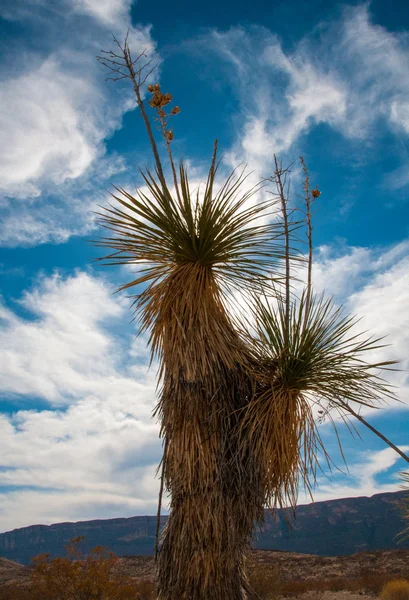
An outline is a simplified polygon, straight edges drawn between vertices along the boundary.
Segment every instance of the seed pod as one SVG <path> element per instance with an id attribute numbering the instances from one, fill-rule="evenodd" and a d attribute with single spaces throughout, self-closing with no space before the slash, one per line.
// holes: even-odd
<path id="1" fill-rule="evenodd" d="M 163 95 L 160 91 L 155 91 L 153 95 L 151 100 L 149 101 L 149 105 L 154 108 L 159 107 L 162 105 L 162 101 Z"/>
<path id="2" fill-rule="evenodd" d="M 172 95 L 168 93 L 167 93 L 163 95 L 162 94 L 161 105 L 162 106 L 164 106 L 168 104 L 172 99 Z"/>

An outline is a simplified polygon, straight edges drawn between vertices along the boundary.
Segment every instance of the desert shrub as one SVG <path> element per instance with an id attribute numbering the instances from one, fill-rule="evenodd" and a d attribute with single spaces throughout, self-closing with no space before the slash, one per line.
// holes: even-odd
<path id="1" fill-rule="evenodd" d="M 0 587 L 0 600 L 52 600 L 46 595 L 42 595 L 38 590 L 36 591 L 29 587 L 17 587 L 9 585 L 4 586 Z"/>
<path id="2" fill-rule="evenodd" d="M 357 577 L 350 580 L 348 580 L 348 589 L 352 591 L 361 591 L 373 595 L 378 596 L 385 585 L 387 583 L 393 579 L 393 576 L 370 569 L 361 569 L 358 573 Z"/>
<path id="3" fill-rule="evenodd" d="M 0 588 L 0 600 L 30 600 L 29 590 L 24 590 L 14 589 L 8 586 Z"/>
<path id="4" fill-rule="evenodd" d="M 249 576 L 249 583 L 254 593 L 252 598 L 256 600 L 271 600 L 279 594 L 281 589 L 280 580 L 280 575 L 278 569 L 270 566 L 255 565 L 250 569 Z"/>
<path id="5" fill-rule="evenodd" d="M 138 589 L 138 584 L 129 578 L 119 577 L 115 572 L 118 561 L 116 556 L 100 546 L 95 547 L 85 558 L 80 551 L 79 545 L 85 538 L 79 537 L 71 540 L 70 544 L 66 547 L 68 557 L 59 557 L 50 559 L 48 554 L 41 554 L 33 560 L 34 566 L 31 579 L 32 598 L 37 596 L 47 600 L 149 600 L 154 597 L 147 595 L 143 596 Z"/>
<path id="6" fill-rule="evenodd" d="M 278 588 L 278 595 L 285 597 L 297 597 L 308 592 L 321 592 L 330 591 L 334 592 L 343 591 L 348 591 L 358 593 L 366 593 L 369 595 L 378 596 L 384 584 L 391 580 L 391 577 L 385 574 L 376 574 L 368 572 L 355 578 L 346 578 L 346 577 L 322 579 L 288 580 L 281 581 Z"/>
<path id="7" fill-rule="evenodd" d="M 156 600 L 157 596 L 156 591 L 156 586 L 153 582 L 146 580 L 132 582 L 128 584 L 113 580 L 111 589 L 100 590 L 100 600 Z M 6 585 L 0 588 L 0 600 L 60 600 L 60 598 L 74 598 L 74 596 L 69 596 L 65 595 L 57 597 L 55 591 L 47 590 L 43 587 L 35 586 L 18 588 L 18 587 Z M 85 596 L 81 595 L 76 597 L 82 598 Z M 115 585 L 115 590 L 112 589 Z"/>
<path id="8" fill-rule="evenodd" d="M 334 591 L 345 590 L 344 582 L 332 579 L 330 580 L 290 580 L 282 582 L 280 589 L 280 595 L 286 597 L 297 597 L 307 592 L 313 591 L 315 592 Z"/>
<path id="9" fill-rule="evenodd" d="M 135 590 L 140 594 L 140 600 L 156 600 L 157 596 L 157 591 L 156 584 L 149 580 L 142 580 L 134 583 Z"/>
<path id="10" fill-rule="evenodd" d="M 409 600 L 409 581 L 404 579 L 400 579 L 398 580 L 392 580 L 385 584 L 381 591 L 380 596 L 381 600 Z"/>

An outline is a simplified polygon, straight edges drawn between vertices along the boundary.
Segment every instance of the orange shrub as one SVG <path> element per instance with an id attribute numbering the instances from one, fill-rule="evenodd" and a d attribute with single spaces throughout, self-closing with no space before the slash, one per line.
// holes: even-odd
<path id="1" fill-rule="evenodd" d="M 137 584 L 128 578 L 118 578 L 113 572 L 118 560 L 114 554 L 99 546 L 91 550 L 89 555 L 85 559 L 79 549 L 79 545 L 85 538 L 79 537 L 72 539 L 70 544 L 66 547 L 67 551 L 67 557 L 58 557 L 50 560 L 48 554 L 43 554 L 33 559 L 34 567 L 32 574 L 32 589 L 33 595 L 38 595 L 47 600 L 146 600 L 137 589 Z"/>
<path id="2" fill-rule="evenodd" d="M 409 600 L 409 581 L 404 579 L 400 579 L 398 580 L 393 580 L 386 583 L 382 589 L 380 596 L 381 600 Z"/>

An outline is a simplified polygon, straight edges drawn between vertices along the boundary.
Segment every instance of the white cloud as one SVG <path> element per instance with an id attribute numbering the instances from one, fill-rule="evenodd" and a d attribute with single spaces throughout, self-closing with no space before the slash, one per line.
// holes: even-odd
<path id="1" fill-rule="evenodd" d="M 407 34 L 392 32 L 372 21 L 369 4 L 345 9 L 338 45 L 339 55 L 342 59 L 342 68 L 345 80 L 350 77 L 348 88 L 348 109 L 345 121 L 342 125 L 344 131 L 352 137 L 367 136 L 373 124 L 380 118 L 388 120 L 403 132 L 407 132 L 405 101 L 409 88 L 409 47 Z"/>
<path id="2" fill-rule="evenodd" d="M 274 152 L 286 151 L 303 132 L 307 130 L 313 125 L 321 122 L 335 125 L 341 121 L 344 116 L 346 108 L 346 94 L 341 80 L 333 73 L 325 73 L 319 65 L 315 65 L 300 53 L 289 58 L 283 56 L 282 60 L 277 62 L 277 55 L 282 51 L 274 45 L 267 47 L 264 54 L 266 65 L 274 70 L 280 69 L 289 77 L 289 81 L 285 96 L 288 104 L 287 109 L 289 113 L 277 123 L 278 127 L 274 135 L 275 141 Z"/>
<path id="3" fill-rule="evenodd" d="M 385 337 L 384 343 L 389 347 L 375 351 L 373 356 L 382 360 L 388 359 L 401 361 L 397 367 L 402 371 L 389 376 L 390 380 L 398 386 L 398 395 L 404 402 L 408 403 L 409 382 L 408 378 L 409 360 L 409 316 L 407 308 L 409 304 L 409 256 L 407 256 L 388 269 L 377 273 L 371 281 L 361 289 L 353 293 L 350 297 L 347 306 L 350 311 L 362 317 L 359 326 L 362 330 L 367 331 L 376 336 Z"/>
<path id="4" fill-rule="evenodd" d="M 49 525 L 69 521 L 73 522 L 98 519 L 121 518 L 147 514 L 152 515 L 156 514 L 158 489 L 154 491 L 149 499 L 140 499 L 137 495 L 133 496 L 112 492 L 81 490 L 65 491 L 42 491 L 25 490 L 0 495 L 0 531 L 5 531 L 37 524 Z"/>
<path id="5" fill-rule="evenodd" d="M 2 132 L 2 152 L 0 158 L 0 170 L 1 188 L 8 194 L 26 182 L 30 185 L 29 194 L 33 193 L 35 182 L 44 177 L 53 183 L 57 184 L 82 175 L 101 150 L 100 145 L 107 131 L 111 130 L 114 123 L 107 123 L 107 129 L 100 127 L 99 107 L 103 100 L 102 95 L 92 82 L 63 71 L 55 58 L 48 58 L 38 70 L 7 81 L 0 91 L 0 102 L 3 108 L 0 114 L 0 125 Z M 37 188 L 34 195 L 39 195 L 41 191 Z M 84 118 L 86 112 L 88 119 Z"/>
<path id="6" fill-rule="evenodd" d="M 130 23 L 130 10 L 133 0 L 59 0 L 58 5 L 52 0 L 16 0 L 12 3 L 4 3 L 0 7 L 0 15 L 5 19 L 11 21 L 22 21 L 20 20 L 32 21 L 36 19 L 45 20 L 51 16 L 54 19 L 70 19 L 74 18 L 78 15 L 83 17 L 85 15 L 94 19 L 99 26 L 110 29 L 112 31 L 120 27 L 123 34 Z"/>
<path id="7" fill-rule="evenodd" d="M 313 268 L 313 276 L 314 288 L 317 293 L 325 292 L 326 296 L 334 296 L 334 301 L 338 304 L 343 304 L 347 313 L 357 316 L 359 321 L 354 328 L 355 333 L 366 332 L 364 336 L 384 337 L 383 343 L 386 347 L 373 350 L 367 360 L 373 362 L 393 360 L 401 361 L 396 366 L 399 372 L 383 372 L 384 378 L 397 387 L 396 391 L 397 397 L 405 404 L 393 403 L 393 409 L 407 409 L 409 402 L 409 314 L 407 310 L 409 303 L 409 242 L 405 241 L 387 249 L 355 247 L 337 248 L 328 246 L 319 248 Z M 374 409 L 362 408 L 361 414 L 375 414 Z"/>
<path id="8" fill-rule="evenodd" d="M 335 254 L 333 246 L 322 246 L 317 249 L 315 262 L 313 264 L 313 277 L 314 287 L 318 294 L 325 290 L 327 294 L 332 295 L 343 300 L 355 289 L 360 286 L 364 277 L 373 270 L 371 250 L 367 248 L 359 247 L 348 248 L 346 252 L 341 254 L 337 253 Z"/>
<path id="9" fill-rule="evenodd" d="M 393 476 L 386 482 L 380 482 L 379 478 L 396 465 L 400 459 L 397 453 L 390 447 L 379 451 L 364 451 L 354 455 L 354 460 L 348 461 L 348 467 L 349 473 L 347 478 L 342 474 L 334 470 L 330 479 L 321 476 L 317 477 L 317 486 L 313 492 L 314 502 L 324 501 L 333 499 L 365 496 L 369 497 L 375 494 L 400 491 L 402 482 L 396 470 Z M 310 494 L 302 492 L 299 497 L 298 504 L 307 504 L 311 502 Z M 404 452 L 409 452 L 409 446 L 403 445 L 399 448 Z"/>
<path id="10" fill-rule="evenodd" d="M 161 456 L 158 425 L 151 420 L 151 412 L 155 403 L 155 371 L 147 371 L 147 351 L 144 338 L 136 340 L 132 331 L 127 335 L 114 334 L 112 327 L 123 329 L 130 319 L 127 299 L 111 295 L 111 289 L 101 280 L 81 271 L 70 277 L 43 277 L 20 301 L 24 316 L 6 306 L 2 307 L 0 345 L 3 349 L 1 382 L 3 397 L 24 396 L 48 401 L 55 408 L 47 410 L 22 410 L 13 415 L 3 414 L 0 423 L 2 443 L 2 464 L 7 468 L 0 471 L 0 485 L 17 487 L 0 496 L 0 528 L 4 530 L 39 522 L 49 523 L 72 519 L 106 518 L 136 514 L 154 514 L 158 487 L 154 472 Z M 321 250 L 316 263 L 321 283 L 329 293 L 336 291 L 338 301 L 345 300 L 348 309 L 363 317 L 359 327 L 377 335 L 389 334 L 392 347 L 381 351 L 379 358 L 406 358 L 409 354 L 409 325 L 406 308 L 409 302 L 408 274 L 409 270 L 408 244 L 402 243 L 385 251 L 357 248 L 338 250 L 338 256 L 329 248 Z M 388 468 L 396 471 L 395 454 L 387 448 L 380 453 L 358 456 L 349 443 L 346 455 L 350 471 L 350 477 L 336 475 L 331 484 L 323 477 L 314 496 L 316 500 L 371 494 L 399 489 L 395 475 L 386 482 L 379 476 Z M 397 374 L 402 399 L 407 400 L 407 373 Z M 395 411 L 404 410 L 405 406 L 397 404 L 390 407 Z M 403 440 L 393 439 L 394 443 L 401 444 Z M 348 285 L 352 277 L 353 291 Z"/>
<path id="11" fill-rule="evenodd" d="M 3 220 L 4 229 L 0 230 L 0 244 L 7 247 L 26 246 L 32 246 L 43 243 L 64 243 L 73 235 L 86 235 L 92 228 L 93 218 L 91 214 L 91 207 L 87 207 L 90 214 L 84 215 L 84 206 L 76 206 L 75 201 L 71 207 L 72 213 L 69 219 L 64 220 L 62 207 L 51 205 L 46 206 L 42 202 L 35 206 L 22 206 L 15 209 L 12 205 Z"/>
<path id="12" fill-rule="evenodd" d="M 390 118 L 392 122 L 404 129 L 406 133 L 409 133 L 409 102 L 403 102 L 393 101 L 391 104 L 390 114 Z"/>
<path id="13" fill-rule="evenodd" d="M 100 211 L 100 206 L 106 206 L 111 199 L 109 192 L 108 178 L 122 177 L 122 173 L 126 170 L 123 159 L 115 153 L 109 157 L 100 158 L 88 170 L 83 176 L 75 180 L 68 180 L 64 183 L 57 186 L 54 194 L 42 194 L 34 201 L 27 198 L 23 201 L 18 202 L 15 198 L 5 200 L 3 211 L 3 226 L 0 230 L 0 244 L 7 247 L 24 246 L 32 246 L 44 243 L 65 243 L 72 235 L 85 236 L 95 229 L 96 212 Z M 27 186 L 23 183 L 25 192 Z"/>
<path id="14" fill-rule="evenodd" d="M 226 32 L 212 31 L 200 41 L 219 55 L 227 65 L 227 73 L 238 98 L 242 119 L 236 120 L 237 140 L 227 158 L 233 163 L 244 159 L 264 175 L 267 168 L 271 168 L 272 155 L 277 152 L 283 157 L 298 150 L 303 134 L 307 133 L 317 124 L 324 123 L 352 140 L 370 139 L 374 144 L 374 126 L 382 120 L 394 131 L 404 134 L 408 133 L 409 49 L 407 33 L 392 32 L 373 22 L 370 12 L 370 4 L 346 8 L 341 19 L 336 22 L 319 24 L 320 35 L 308 34 L 290 51 L 285 51 L 278 37 L 266 28 L 258 26 L 248 28 L 234 27 Z"/>
<path id="15" fill-rule="evenodd" d="M 43 278 L 35 289 L 26 293 L 19 303 L 36 318 L 29 320 L 19 317 L 7 307 L 2 308 L 2 329 L 0 334 L 3 353 L 1 364 L 2 393 L 23 394 L 43 398 L 55 404 L 65 404 L 89 394 L 99 397 L 113 395 L 121 405 L 126 404 L 126 396 L 140 395 L 145 393 L 144 385 L 129 377 L 121 375 L 127 369 L 120 368 L 126 358 L 117 339 L 107 334 L 103 326 L 109 319 L 132 318 L 128 312 L 125 299 L 115 296 L 116 302 L 110 295 L 110 291 L 103 282 L 79 271 L 77 275 L 64 280 L 57 274 L 50 278 Z"/>
<path id="16" fill-rule="evenodd" d="M 343 120 L 346 109 L 346 91 L 342 80 L 336 72 L 331 72 L 324 69 L 321 61 L 313 62 L 307 50 L 297 50 L 292 54 L 285 54 L 277 37 L 262 26 L 249 29 L 233 28 L 224 33 L 213 31 L 203 42 L 225 59 L 235 70 L 231 75 L 233 86 L 239 98 L 243 117 L 238 134 L 238 141 L 226 158 L 232 165 L 243 159 L 262 174 L 271 163 L 273 153 L 278 153 L 282 157 L 297 141 L 301 134 L 308 131 L 314 124 L 325 123 L 336 126 Z"/>
<path id="17" fill-rule="evenodd" d="M 0 419 L 3 467 L 0 471 L 0 486 L 11 486 L 11 492 L 0 494 L 0 529 L 4 530 L 37 522 L 49 523 L 61 520 L 121 516 L 144 512 L 153 513 L 157 498 L 158 484 L 153 475 L 161 456 L 158 424 L 150 418 L 155 404 L 155 367 L 148 371 L 146 356 L 146 340 L 140 337 L 136 342 L 134 330 L 119 337 L 112 332 L 112 324 L 125 326 L 131 319 L 127 301 L 111 294 L 113 290 L 102 281 L 82 272 L 64 279 L 57 274 L 50 278 L 43 277 L 32 290 L 24 294 L 20 304 L 33 318 L 22 317 L 3 305 L 1 315 L 1 393 L 3 397 L 26 396 L 28 407 L 33 397 L 33 409 L 21 410 L 11 415 L 3 414 Z M 35 410 L 35 397 L 47 401 L 54 407 L 47 410 Z"/>
<path id="18" fill-rule="evenodd" d="M 114 153 L 107 156 L 105 142 L 121 125 L 122 115 L 136 106 L 131 87 L 122 83 L 106 82 L 107 72 L 94 58 L 102 49 L 112 45 L 112 30 L 121 41 L 128 28 L 131 48 L 135 56 L 144 50 L 155 59 L 155 45 L 151 38 L 149 26 L 132 27 L 130 20 L 130 2 L 95 2 L 91 0 L 61 2 L 57 9 L 47 1 L 35 2 L 29 10 L 17 1 L 6 13 L 5 18 L 27 19 L 31 25 L 35 51 L 28 46 L 10 47 L 10 59 L 1 64 L 2 87 L 0 93 L 0 207 L 3 213 L 0 243 L 7 246 L 30 245 L 47 242 L 63 243 L 72 235 L 84 235 L 94 226 L 90 211 L 106 192 L 109 179 L 128 168 L 123 158 Z M 18 55 L 24 57 L 17 63 L 14 58 Z"/>
<path id="19" fill-rule="evenodd" d="M 122 114 L 134 106 L 130 93 L 112 103 L 112 89 L 103 80 L 103 72 L 97 71 L 92 54 L 85 58 L 77 53 L 65 50 L 51 55 L 37 68 L 7 79 L 3 84 L 0 93 L 0 104 L 3 108 L 0 114 L 1 137 L 0 158 L 0 191 L 4 196 L 30 200 L 30 205 L 35 204 L 34 198 L 43 193 L 56 192 L 62 183 L 81 177 L 98 158 L 104 160 L 105 149 L 103 141 L 119 127 Z M 118 159 L 114 154 L 112 162 L 117 163 Z"/>
<path id="20" fill-rule="evenodd" d="M 133 0 L 73 0 L 73 7 L 76 12 L 90 15 L 97 19 L 106 26 L 114 27 L 120 24 L 122 25 L 128 21 L 130 8 Z"/>

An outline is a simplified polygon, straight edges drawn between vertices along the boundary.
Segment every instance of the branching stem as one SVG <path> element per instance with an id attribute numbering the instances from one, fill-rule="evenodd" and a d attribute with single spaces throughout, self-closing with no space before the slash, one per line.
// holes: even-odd
<path id="1" fill-rule="evenodd" d="M 166 184 L 162 166 L 157 147 L 153 134 L 151 125 L 141 95 L 141 87 L 148 77 L 158 65 L 155 65 L 142 79 L 142 74 L 145 68 L 149 65 L 151 61 L 149 61 L 136 70 L 135 66 L 141 58 L 147 56 L 143 51 L 136 59 L 132 59 L 132 57 L 128 42 L 128 32 L 125 38 L 124 46 L 122 47 L 118 40 L 113 36 L 114 41 L 117 45 L 121 52 L 121 56 L 111 51 L 103 51 L 104 56 L 97 56 L 97 60 L 107 68 L 113 72 L 118 73 L 119 77 L 115 77 L 114 81 L 127 78 L 131 80 L 135 94 L 137 103 L 140 108 L 154 156 L 157 173 L 163 188 L 166 189 Z"/>
<path id="2" fill-rule="evenodd" d="M 308 316 L 311 299 L 312 287 L 312 272 L 313 254 L 312 229 L 311 209 L 310 182 L 307 168 L 303 157 L 300 157 L 300 159 L 305 177 L 303 187 L 305 194 L 305 212 L 307 223 L 307 235 L 309 252 L 308 257 L 307 290 L 305 312 L 305 322 Z"/>

